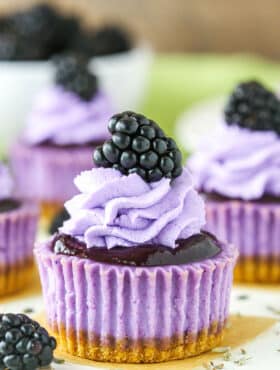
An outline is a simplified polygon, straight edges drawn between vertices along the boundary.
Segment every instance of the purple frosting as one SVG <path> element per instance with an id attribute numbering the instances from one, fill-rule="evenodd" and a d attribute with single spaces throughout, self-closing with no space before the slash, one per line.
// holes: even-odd
<path id="1" fill-rule="evenodd" d="M 10 172 L 7 166 L 0 162 L 0 200 L 3 200 L 11 197 L 13 191 L 14 185 L 13 180 L 11 176 Z"/>
<path id="2" fill-rule="evenodd" d="M 113 112 L 110 101 L 105 94 L 98 92 L 91 101 L 84 101 L 74 93 L 65 91 L 62 87 L 56 86 L 52 86 L 41 93 L 38 97 L 34 107 L 27 121 L 27 126 L 24 133 L 24 137 L 25 141 L 32 145 L 39 144 L 48 141 L 57 145 L 81 145 L 93 142 L 102 142 L 107 139 L 109 134 L 107 128 L 108 119 L 112 116 Z"/>
<path id="3" fill-rule="evenodd" d="M 205 192 L 214 192 L 232 198 L 239 198 L 245 200 L 259 199 L 265 195 L 280 196 L 280 138 L 273 132 L 268 131 L 264 132 L 257 131 L 253 131 L 235 126 L 230 126 L 224 125 L 215 134 L 211 135 L 201 143 L 201 148 L 190 159 L 188 163 L 189 167 L 194 175 L 198 188 Z"/>
<path id="4" fill-rule="evenodd" d="M 113 169 L 98 168 L 83 172 L 75 179 L 75 184 L 81 193 L 64 204 L 71 216 L 70 220 L 65 222 L 60 231 L 73 236 L 85 242 L 88 248 L 93 247 L 107 247 L 108 249 L 118 246 L 131 247 L 144 244 L 158 244 L 176 248 L 176 239 L 187 238 L 199 232 L 205 221 L 205 215 L 204 204 L 198 193 L 194 190 L 191 177 L 188 171 L 184 170 L 181 176 L 173 180 L 165 178 L 157 182 L 147 183 L 137 174 L 126 176 Z"/>

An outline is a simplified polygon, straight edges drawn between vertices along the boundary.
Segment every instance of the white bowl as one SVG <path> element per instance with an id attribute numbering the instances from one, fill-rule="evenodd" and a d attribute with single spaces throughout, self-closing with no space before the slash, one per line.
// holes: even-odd
<path id="1" fill-rule="evenodd" d="M 133 48 L 130 52 L 115 54 L 116 55 L 93 58 L 90 64 L 90 67 L 95 74 L 100 78 L 101 87 L 108 93 L 116 107 L 117 110 L 135 110 L 139 108 L 146 91 L 147 84 L 149 80 L 149 72 L 153 56 L 151 48 L 145 45 L 134 49 Z"/>
<path id="2" fill-rule="evenodd" d="M 31 108 L 35 97 L 45 87 L 53 83 L 54 68 L 50 62 L 15 62 L 3 62 L 0 62 L 0 149 L 1 153 L 5 152 L 7 148 L 24 126 L 26 117 Z M 144 45 L 133 49 L 131 51 L 109 56 L 93 58 L 90 63 L 90 67 L 96 74 L 99 78 L 101 87 L 111 98 L 113 104 L 116 111 L 128 109 L 138 109 L 145 94 L 147 85 L 149 78 L 149 72 L 152 60 L 152 51 L 148 46 Z"/>

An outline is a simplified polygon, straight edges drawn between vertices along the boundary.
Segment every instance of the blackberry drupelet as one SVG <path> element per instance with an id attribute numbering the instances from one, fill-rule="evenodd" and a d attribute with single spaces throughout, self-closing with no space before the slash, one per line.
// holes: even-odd
<path id="1" fill-rule="evenodd" d="M 52 337 L 50 337 L 47 331 L 36 322 L 32 320 L 27 316 L 22 314 L 0 314 L 0 369 L 19 370 L 34 370 L 38 368 L 48 366 L 53 360 L 53 352 L 56 347 L 56 340 Z"/>
<path id="2" fill-rule="evenodd" d="M 56 215 L 55 216 L 52 221 L 49 229 L 49 233 L 52 235 L 58 232 L 59 228 L 63 225 L 64 221 L 68 220 L 70 217 L 70 216 L 66 209 L 64 208 Z M 1 206 L 1 202 L 0 204 Z"/>
<path id="3" fill-rule="evenodd" d="M 174 178 L 178 176 L 182 173 L 182 158 L 181 153 L 173 139 L 166 137 L 158 125 L 153 121 L 140 114 L 128 111 L 114 115 L 110 120 L 108 126 L 109 130 L 112 134 L 111 140 L 106 141 L 103 145 L 96 148 L 93 156 L 95 164 L 100 167 L 111 167 L 116 169 L 126 175 L 136 173 L 142 177 L 145 181 L 150 182 L 158 181 L 164 177 L 170 178 Z"/>
<path id="4" fill-rule="evenodd" d="M 257 81 L 250 81 L 239 84 L 232 93 L 226 105 L 224 112 L 226 121 L 228 125 L 236 125 L 253 130 L 262 131 L 272 130 L 280 134 L 280 102 L 276 96 Z"/>
<path id="5" fill-rule="evenodd" d="M 96 56 L 113 54 L 127 51 L 131 49 L 131 41 L 126 31 L 120 27 L 112 25 L 113 26 L 106 26 L 97 30 L 92 36 L 91 41 L 89 37 L 88 41 L 91 43 L 92 47 L 87 48 L 88 53 L 89 51 Z"/>
<path id="6" fill-rule="evenodd" d="M 63 56 L 62 56 L 55 59 L 56 69 L 56 75 L 55 79 L 57 84 L 62 86 L 66 90 L 74 93 L 84 100 L 90 100 L 96 93 L 98 89 L 97 77 L 88 70 L 86 61 L 80 56 L 72 54 L 68 54 Z"/>

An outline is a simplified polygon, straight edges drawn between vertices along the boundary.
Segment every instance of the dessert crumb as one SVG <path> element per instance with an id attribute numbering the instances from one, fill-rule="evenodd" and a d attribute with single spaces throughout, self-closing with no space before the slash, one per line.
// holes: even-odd
<path id="1" fill-rule="evenodd" d="M 267 308 L 266 306 L 267 310 L 276 315 L 280 315 L 280 309 L 273 306 L 267 306 Z"/>
<path id="2" fill-rule="evenodd" d="M 24 308 L 22 312 L 25 314 L 30 314 L 34 313 L 34 309 L 31 307 L 26 307 L 25 310 Z"/>
<path id="3" fill-rule="evenodd" d="M 223 360 L 226 361 L 231 361 L 232 359 L 232 353 L 229 351 L 228 351 L 224 353 L 223 356 Z"/>
<path id="4" fill-rule="evenodd" d="M 53 361 L 55 364 L 64 364 L 65 362 L 65 360 L 61 358 L 54 358 Z"/>
<path id="5" fill-rule="evenodd" d="M 223 346 L 225 347 L 217 347 L 213 349 L 212 350 L 213 353 L 225 353 L 230 351 L 231 349 L 231 347 L 227 346 Z"/>
<path id="6" fill-rule="evenodd" d="M 247 294 L 242 294 L 237 296 L 237 300 L 248 300 L 249 299 L 249 295 Z"/>

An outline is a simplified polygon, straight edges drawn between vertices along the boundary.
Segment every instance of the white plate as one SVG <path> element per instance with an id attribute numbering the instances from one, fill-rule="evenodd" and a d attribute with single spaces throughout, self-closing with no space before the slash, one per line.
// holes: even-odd
<path id="1" fill-rule="evenodd" d="M 240 369 L 249 370 L 279 370 L 280 366 L 280 352 L 277 351 L 280 349 L 280 323 L 277 323 L 270 329 L 243 346 L 251 359 L 247 361 L 245 365 Z M 234 287 L 232 294 L 231 314 L 236 314 L 273 317 L 279 320 L 279 315 L 275 314 L 268 309 L 269 306 L 280 307 L 279 291 L 275 290 L 268 290 L 257 288 Z M 0 312 L 19 312 L 28 307 L 34 308 L 37 312 L 41 312 L 43 306 L 41 296 L 34 296 L 27 299 L 14 301 L 0 305 Z M 100 366 L 91 367 L 82 365 L 72 364 L 67 362 L 64 364 L 53 364 L 52 368 L 56 370 L 77 369 L 75 370 L 103 369 L 107 366 L 101 363 Z M 241 368 L 232 362 L 224 362 L 225 365 L 223 370 L 234 370 Z M 234 358 L 240 358 L 240 349 L 236 349 L 232 352 Z M 125 365 L 117 364 L 115 370 L 127 370 Z M 217 359 L 213 362 L 217 364 L 222 361 Z M 248 299 L 240 299 L 240 296 L 245 297 Z M 176 369 L 173 365 L 169 370 Z M 139 365 L 139 370 L 141 370 L 141 365 Z"/>

